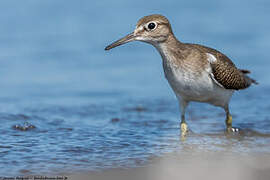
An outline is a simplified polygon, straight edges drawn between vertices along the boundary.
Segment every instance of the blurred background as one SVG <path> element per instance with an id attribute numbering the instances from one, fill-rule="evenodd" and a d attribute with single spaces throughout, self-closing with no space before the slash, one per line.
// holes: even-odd
<path id="1" fill-rule="evenodd" d="M 250 1 L 216 1 L 212 0 L 200 1 L 191 0 L 187 1 L 173 0 L 169 1 L 143 0 L 131 1 L 119 0 L 115 1 L 29 0 L 25 1 L 13 0 L 1 0 L 0 5 L 0 81 L 1 85 L 0 102 L 0 133 L 2 137 L 0 143 L 0 175 L 48 174 L 106 169 L 114 167 L 126 168 L 144 166 L 153 158 L 169 152 L 185 152 L 191 149 L 206 151 L 225 151 L 241 153 L 269 153 L 270 137 L 269 97 L 270 83 L 269 72 L 270 10 L 270 2 L 266 0 Z M 179 121 L 178 103 L 163 74 L 162 61 L 159 54 L 152 46 L 139 42 L 130 43 L 108 52 L 104 51 L 105 46 L 134 30 L 137 21 L 143 16 L 157 13 L 166 16 L 170 21 L 175 34 L 180 41 L 201 44 L 218 49 L 232 59 L 239 68 L 248 69 L 252 72 L 251 76 L 261 84 L 235 94 L 230 102 L 235 125 L 243 130 L 243 134 L 228 138 L 224 133 L 224 114 L 221 109 L 203 104 L 191 104 L 188 110 L 187 121 L 194 133 L 184 143 L 179 140 Z"/>

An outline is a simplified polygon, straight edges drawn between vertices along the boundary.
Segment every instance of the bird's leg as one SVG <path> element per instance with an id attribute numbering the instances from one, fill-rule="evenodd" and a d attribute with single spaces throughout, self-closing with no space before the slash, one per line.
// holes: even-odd
<path id="1" fill-rule="evenodd" d="M 228 105 L 223 109 L 225 109 L 226 115 L 226 121 L 225 121 L 227 129 L 227 132 L 237 132 L 240 130 L 238 128 L 232 127 L 232 117 L 229 111 L 229 109 Z"/>
<path id="2" fill-rule="evenodd" d="M 186 122 L 185 121 L 185 111 L 188 104 L 188 102 L 187 102 L 182 99 L 181 100 L 180 98 L 179 103 L 181 114 L 181 121 L 180 125 L 181 131 L 181 135 L 182 137 L 186 136 L 186 135 L 188 131 L 188 127 Z"/>

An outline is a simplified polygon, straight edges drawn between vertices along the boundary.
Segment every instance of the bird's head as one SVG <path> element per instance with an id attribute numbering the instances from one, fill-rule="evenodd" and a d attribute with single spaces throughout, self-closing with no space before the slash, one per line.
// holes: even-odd
<path id="1" fill-rule="evenodd" d="M 167 40 L 169 36 L 173 34 L 172 31 L 171 26 L 167 18 L 161 15 L 154 14 L 154 15 L 145 16 L 139 20 L 134 31 L 135 32 L 133 32 L 118 40 L 109 45 L 105 48 L 105 50 L 109 50 L 113 48 L 132 41 L 141 41 L 149 43 L 155 45 L 159 43 L 163 42 Z"/>

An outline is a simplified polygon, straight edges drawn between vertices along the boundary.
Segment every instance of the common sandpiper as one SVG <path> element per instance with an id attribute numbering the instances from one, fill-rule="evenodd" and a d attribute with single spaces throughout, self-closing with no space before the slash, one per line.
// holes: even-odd
<path id="1" fill-rule="evenodd" d="M 161 15 L 155 14 L 153 15 L 145 16 L 139 20 L 134 31 L 126 36 L 114 42 L 105 48 L 105 50 L 109 50 L 113 48 L 132 41 L 140 41 L 148 43 L 154 46 L 160 54 L 163 60 L 163 67 L 165 75 L 178 100 L 181 113 L 181 121 L 180 125 L 181 129 L 181 135 L 184 136 L 188 133 L 188 127 L 185 121 L 185 111 L 190 101 L 208 103 L 223 108 L 226 113 L 226 118 L 225 122 L 227 127 L 227 132 L 236 132 L 240 129 L 232 127 L 232 117 L 229 110 L 229 104 L 231 97 L 235 90 L 239 90 L 247 88 L 252 84 L 257 84 L 257 82 L 246 75 L 251 72 L 247 70 L 238 69 L 232 61 L 225 55 L 215 49 L 197 44 L 179 42 L 175 36 L 172 30 L 170 23 L 167 18 Z"/>

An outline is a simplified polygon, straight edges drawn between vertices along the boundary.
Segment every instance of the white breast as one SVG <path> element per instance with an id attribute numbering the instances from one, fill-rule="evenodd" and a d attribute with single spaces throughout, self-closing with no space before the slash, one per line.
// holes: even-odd
<path id="1" fill-rule="evenodd" d="M 163 61 L 163 65 L 165 76 L 177 96 L 182 98 L 188 101 L 193 101 L 206 102 L 218 106 L 224 106 L 230 99 L 233 93 L 232 89 L 231 91 L 219 86 L 211 77 L 212 73 L 210 65 L 204 70 L 206 71 L 198 72 L 194 72 L 193 68 L 189 68 L 190 64 L 183 64 L 180 66 L 175 64 L 170 60 L 168 55 L 166 51 L 163 51 L 162 55 Z M 214 62 L 215 58 L 211 53 L 208 57 Z"/>
<path id="2" fill-rule="evenodd" d="M 208 73 L 206 72 L 201 73 L 201 76 L 197 76 L 197 74 L 187 69 L 184 70 L 180 68 L 175 66 L 169 62 L 164 62 L 163 64 L 165 75 L 171 86 L 175 92 L 183 97 L 188 100 L 192 100 L 201 101 L 207 100 L 208 98 L 206 95 L 213 91 L 214 85 Z"/>

